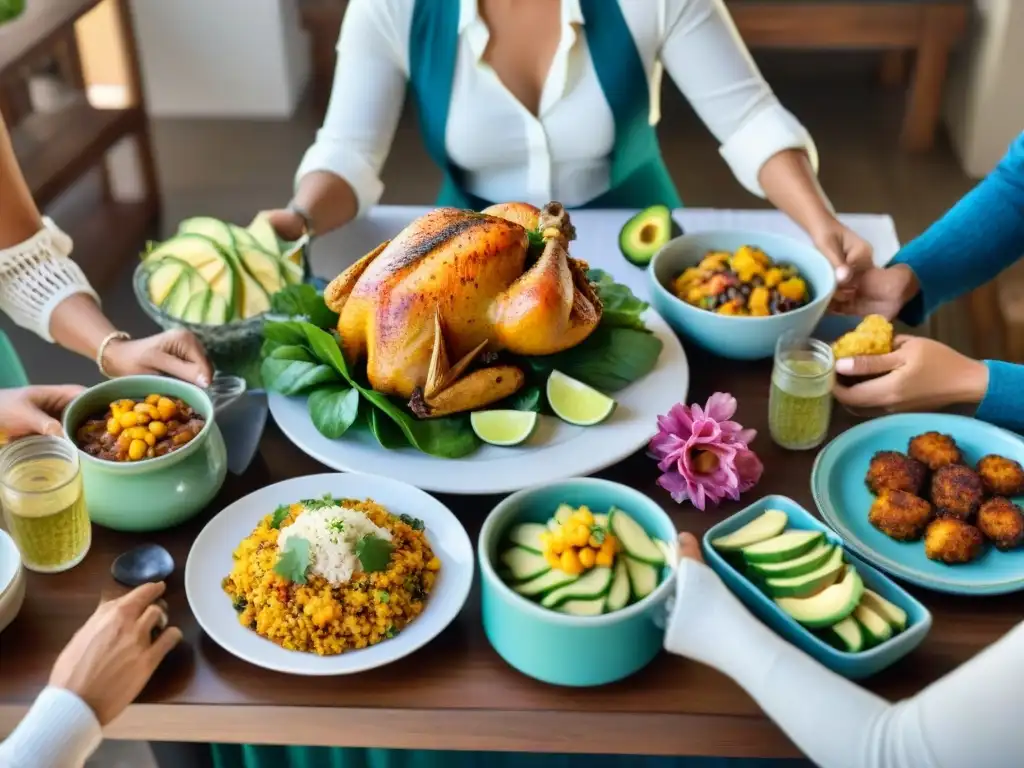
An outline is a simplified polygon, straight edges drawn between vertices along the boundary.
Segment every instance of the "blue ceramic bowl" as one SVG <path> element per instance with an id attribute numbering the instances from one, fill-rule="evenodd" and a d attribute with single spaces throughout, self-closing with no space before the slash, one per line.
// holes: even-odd
<path id="1" fill-rule="evenodd" d="M 717 355 L 731 359 L 750 360 L 772 357 L 778 339 L 789 330 L 810 337 L 825 313 L 836 287 L 835 271 L 827 258 L 811 246 L 777 235 L 737 230 L 688 234 L 672 240 L 653 256 L 648 272 L 653 307 L 677 333 Z M 808 283 L 812 297 L 811 303 L 791 312 L 767 317 L 743 317 L 722 315 L 690 305 L 675 296 L 670 289 L 672 281 L 687 268 L 697 265 L 709 251 L 734 251 L 745 244 L 759 247 L 774 261 L 795 266 Z"/>
<path id="2" fill-rule="evenodd" d="M 650 596 L 622 610 L 596 617 L 574 617 L 552 611 L 514 592 L 497 574 L 495 564 L 511 525 L 527 522 L 545 523 L 560 504 L 586 505 L 595 512 L 603 512 L 614 506 L 628 513 L 654 537 L 673 543 L 678 535 L 670 518 L 658 504 L 637 490 L 609 481 L 589 478 L 567 480 L 520 491 L 503 500 L 486 518 L 479 538 L 478 551 L 482 582 L 482 609 L 484 632 L 493 647 L 506 662 L 526 675 L 551 684 L 580 687 L 607 684 L 636 673 L 652 661 L 662 648 L 669 596 L 674 588 L 667 569 L 660 584 Z"/>
<path id="3" fill-rule="evenodd" d="M 851 679 L 866 678 L 890 666 L 919 646 L 931 628 L 932 618 L 926 607 L 885 575 L 851 553 L 842 539 L 793 500 L 785 496 L 770 495 L 714 526 L 704 535 L 703 548 L 706 561 L 749 609 L 778 634 L 835 672 Z M 710 545 L 711 541 L 734 531 L 759 516 L 768 509 L 778 509 L 788 514 L 788 529 L 823 531 L 832 544 L 844 547 L 846 561 L 856 567 L 866 586 L 905 611 L 908 616 L 908 627 L 889 640 L 859 653 L 850 653 L 836 649 L 797 622 L 784 612 L 737 568 Z"/>

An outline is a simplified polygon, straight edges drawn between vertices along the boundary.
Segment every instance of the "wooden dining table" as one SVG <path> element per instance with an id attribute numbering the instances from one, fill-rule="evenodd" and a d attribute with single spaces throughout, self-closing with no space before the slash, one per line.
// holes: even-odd
<path id="1" fill-rule="evenodd" d="M 254 463 L 240 476 L 230 476 L 219 496 L 191 522 L 171 530 L 149 534 L 119 533 L 95 526 L 91 551 L 78 567 L 58 575 L 29 574 L 26 600 L 19 616 L 0 636 L 0 738 L 10 732 L 45 684 L 55 657 L 102 599 L 122 592 L 109 573 L 116 555 L 142 542 L 159 542 L 171 552 L 179 566 L 168 582 L 169 619 L 183 630 L 184 641 L 167 659 L 135 703 L 105 730 L 108 737 L 159 741 L 361 746 L 419 749 L 756 757 L 794 757 L 800 752 L 742 689 L 712 668 L 664 653 L 638 675 L 611 685 L 589 689 L 563 689 L 532 680 L 509 667 L 490 646 L 481 627 L 479 588 L 475 586 L 463 611 L 435 640 L 413 655 L 382 668 L 348 677 L 308 678 L 275 673 L 251 665 L 227 653 L 201 631 L 186 599 L 181 573 L 192 543 L 204 524 L 224 506 L 268 484 L 326 470 L 298 449 L 270 422 Z M 668 510 L 678 529 L 698 534 L 765 494 L 784 494 L 815 512 L 809 480 L 816 451 L 790 452 L 775 446 L 767 431 L 770 362 L 729 362 L 688 347 L 691 370 L 689 402 L 702 402 L 715 391 L 731 392 L 739 401 L 738 421 L 759 431 L 752 445 L 764 463 L 764 477 L 742 499 L 703 511 L 675 503 L 657 484 L 658 468 L 642 451 L 598 475 L 642 490 Z M 1021 596 L 983 597 L 949 596 L 909 587 L 934 614 L 932 631 L 918 649 L 864 685 L 893 701 L 915 694 L 995 641 L 1021 619 Z M 475 539 L 484 518 L 501 497 L 439 495 Z M 836 406 L 831 427 L 833 436 L 855 425 L 855 417 Z"/>

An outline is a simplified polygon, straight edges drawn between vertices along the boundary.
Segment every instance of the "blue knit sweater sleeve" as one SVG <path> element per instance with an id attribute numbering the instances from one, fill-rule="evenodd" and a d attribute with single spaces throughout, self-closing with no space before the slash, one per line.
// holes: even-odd
<path id="1" fill-rule="evenodd" d="M 1024 255 L 1024 133 L 1021 133 L 996 169 L 923 234 L 906 245 L 895 257 L 894 263 L 903 263 L 911 267 L 920 282 L 920 293 L 904 309 L 900 318 L 913 325 L 919 324 L 938 306 L 983 285 Z M 1024 366 L 997 361 L 986 361 L 989 371 L 989 385 L 987 393 L 977 412 L 977 417 L 1024 434 L 1024 408 L 1021 404 L 1021 395 L 1024 391 Z"/>

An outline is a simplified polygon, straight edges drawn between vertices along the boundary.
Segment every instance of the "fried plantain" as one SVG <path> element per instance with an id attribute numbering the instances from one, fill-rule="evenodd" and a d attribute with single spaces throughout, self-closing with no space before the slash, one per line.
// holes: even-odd
<path id="1" fill-rule="evenodd" d="M 1005 551 L 1016 548 L 1024 542 L 1024 513 L 1018 505 L 1003 497 L 995 497 L 982 504 L 978 511 L 977 526 L 984 536 L 993 543 L 996 548 Z"/>
<path id="2" fill-rule="evenodd" d="M 993 496 L 1015 496 L 1024 494 L 1024 467 L 1017 461 L 997 455 L 992 454 L 984 456 L 978 463 L 977 469 L 986 491 Z"/>
<path id="3" fill-rule="evenodd" d="M 929 524 L 925 533 L 925 553 L 928 558 L 951 565 L 968 563 L 980 555 L 984 547 L 984 537 L 976 527 L 962 520 L 952 517 L 936 518 Z"/>
<path id="4" fill-rule="evenodd" d="M 904 491 L 896 490 L 884 490 L 875 500 L 869 511 L 869 522 L 875 527 L 892 538 L 901 541 L 911 541 L 919 539 L 933 516 L 932 506 L 926 500 Z"/>
<path id="5" fill-rule="evenodd" d="M 968 522 L 974 516 L 984 498 L 984 491 L 981 479 L 975 472 L 965 465 L 949 464 L 937 470 L 932 477 L 931 486 L 931 500 L 938 516 L 954 517 Z"/>
<path id="6" fill-rule="evenodd" d="M 865 481 L 872 493 L 878 494 L 885 490 L 898 490 L 916 495 L 920 495 L 927 476 L 926 466 L 903 454 L 893 451 L 881 451 L 873 454 Z"/>
<path id="7" fill-rule="evenodd" d="M 932 431 L 916 436 L 909 441 L 908 452 L 910 456 L 934 471 L 951 464 L 963 464 L 962 454 L 954 439 L 948 435 Z"/>

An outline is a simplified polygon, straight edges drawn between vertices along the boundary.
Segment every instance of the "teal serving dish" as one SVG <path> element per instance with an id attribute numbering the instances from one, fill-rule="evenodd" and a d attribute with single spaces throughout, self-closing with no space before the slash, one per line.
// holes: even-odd
<path id="1" fill-rule="evenodd" d="M 516 492 L 497 505 L 484 522 L 478 542 L 481 581 L 483 628 L 491 645 L 509 665 L 528 676 L 555 685 L 579 687 L 604 685 L 626 678 L 648 665 L 662 650 L 668 600 L 674 589 L 669 566 L 663 571 L 661 583 L 648 597 L 622 610 L 594 617 L 569 616 L 546 608 L 518 594 L 499 577 L 495 564 L 511 526 L 526 522 L 545 523 L 560 504 L 585 505 L 595 512 L 605 512 L 614 505 L 629 514 L 652 536 L 673 544 L 678 534 L 668 514 L 655 501 L 629 487 L 601 479 L 584 478 L 557 482 Z"/>
<path id="2" fill-rule="evenodd" d="M 670 241 L 653 256 L 648 272 L 653 307 L 677 333 L 686 339 L 722 357 L 741 360 L 753 360 L 773 357 L 778 338 L 789 331 L 811 337 L 825 313 L 837 286 L 834 268 L 824 255 L 811 246 L 783 236 L 749 231 L 736 230 L 702 232 L 684 235 Z M 765 317 L 746 317 L 722 315 L 690 305 L 675 296 L 670 287 L 674 279 L 687 268 L 696 266 L 709 251 L 734 252 L 744 244 L 759 247 L 775 262 L 795 266 L 808 283 L 812 299 L 807 305 L 787 313 Z"/>
<path id="3" fill-rule="evenodd" d="M 702 548 L 706 562 L 719 575 L 734 594 L 763 622 L 781 636 L 833 671 L 850 679 L 862 679 L 873 675 L 890 666 L 919 646 L 931 629 L 932 617 L 928 609 L 899 585 L 852 553 L 843 539 L 789 497 L 769 495 L 714 526 L 704 535 Z M 906 612 L 908 619 L 907 628 L 887 641 L 858 653 L 852 653 L 836 649 L 778 608 L 775 603 L 751 582 L 743 572 L 711 546 L 711 541 L 735 531 L 769 509 L 781 510 L 789 516 L 787 529 L 822 531 L 831 544 L 843 547 L 845 560 L 856 568 L 867 588 L 874 591 Z"/>
<path id="4" fill-rule="evenodd" d="M 119 531 L 143 532 L 167 529 L 194 517 L 213 499 L 222 487 L 227 471 L 227 453 L 224 440 L 215 420 L 215 412 L 218 406 L 207 392 L 187 382 L 159 376 L 139 375 L 109 380 L 84 391 L 68 406 L 63 415 L 63 425 L 66 435 L 74 442 L 77 428 L 88 419 L 107 410 L 111 402 L 124 398 L 139 400 L 153 393 L 182 399 L 197 411 L 207 423 L 198 435 L 184 447 L 164 456 L 133 462 L 122 463 L 102 460 L 79 450 L 85 497 L 91 522 Z"/>

